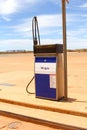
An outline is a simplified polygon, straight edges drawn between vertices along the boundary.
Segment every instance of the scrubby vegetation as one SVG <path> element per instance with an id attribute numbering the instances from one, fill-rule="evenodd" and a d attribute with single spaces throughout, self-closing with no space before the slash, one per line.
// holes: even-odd
<path id="1" fill-rule="evenodd" d="M 28 49 L 28 51 L 24 50 L 7 50 L 9 51 L 0 52 L 0 54 L 12 54 L 25 53 L 33 53 L 33 51 L 29 51 Z M 69 49 L 66 51 L 71 52 L 87 52 L 87 49 L 79 49 L 71 50 Z"/>
<path id="2" fill-rule="evenodd" d="M 32 51 L 20 50 L 7 50 L 9 51 L 0 52 L 0 54 L 12 54 L 25 53 L 32 53 Z"/>
<path id="3" fill-rule="evenodd" d="M 87 52 L 87 49 L 76 49 L 74 50 L 68 50 L 68 52 Z"/>

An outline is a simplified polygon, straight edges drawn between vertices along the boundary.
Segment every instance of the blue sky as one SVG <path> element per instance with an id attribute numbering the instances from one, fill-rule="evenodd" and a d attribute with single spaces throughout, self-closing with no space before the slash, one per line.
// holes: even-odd
<path id="1" fill-rule="evenodd" d="M 48 44 L 63 43 L 62 36 L 62 19 L 61 4 L 61 0 L 0 0 L 0 51 L 13 50 L 32 50 L 33 46 L 32 37 L 32 29 L 31 25 L 33 16 L 37 16 L 39 25 L 41 40 L 41 44 Z M 69 4 L 66 4 L 67 18 L 67 47 L 68 49 L 72 49 L 87 48 L 87 0 L 69 0 Z"/>

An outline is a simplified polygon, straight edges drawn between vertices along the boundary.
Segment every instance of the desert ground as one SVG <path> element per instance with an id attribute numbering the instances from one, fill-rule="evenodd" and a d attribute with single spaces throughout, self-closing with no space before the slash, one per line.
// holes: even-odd
<path id="1" fill-rule="evenodd" d="M 34 74 L 34 56 L 31 52 L 30 54 L 1 54 L 0 57 L 0 87 L 3 86 L 3 89 L 8 88 L 10 85 L 10 88 L 12 88 L 11 86 L 15 87 L 15 88 L 19 86 L 25 88 L 28 82 L 30 81 Z M 68 77 L 68 95 L 70 92 L 75 93 L 86 94 L 87 92 L 87 52 L 69 52 L 68 55 L 67 62 L 68 74 L 67 79 Z M 31 84 L 31 88 L 34 88 L 34 84 Z"/>
<path id="2" fill-rule="evenodd" d="M 21 102 L 26 100 L 27 104 L 29 101 L 29 96 L 26 92 L 26 87 L 29 81 L 30 81 L 34 74 L 34 57 L 33 53 L 26 53 L 24 54 L 0 54 L 0 98 L 6 99 L 17 100 Z M 68 96 L 67 109 L 70 109 L 70 106 L 74 111 L 74 109 L 78 111 L 80 110 L 81 111 L 87 113 L 87 52 L 68 52 L 67 60 L 68 72 L 67 79 L 68 77 Z M 35 88 L 34 81 L 33 81 L 30 86 L 29 90 L 32 92 L 35 92 Z M 4 120 L 4 116 L 3 118 L 1 115 L 0 120 Z M 35 95 L 33 95 L 33 97 L 34 99 Z M 25 96 L 23 99 L 23 95 Z M 9 119 L 10 121 L 11 123 L 11 119 Z M 64 104 L 63 104 L 64 106 L 66 105 Z M 62 103 L 61 106 L 62 108 Z M 6 118 L 5 121 L 6 123 Z M 76 104 L 76 108 L 75 106 Z M 24 130 L 24 128 L 22 129 Z"/>

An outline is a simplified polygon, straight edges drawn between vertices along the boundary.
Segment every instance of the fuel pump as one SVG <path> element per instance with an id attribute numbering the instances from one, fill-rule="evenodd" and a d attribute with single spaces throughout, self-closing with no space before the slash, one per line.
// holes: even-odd
<path id="1" fill-rule="evenodd" d="M 34 55 L 35 58 L 34 63 L 34 71 L 35 87 L 35 94 L 36 98 L 42 98 L 54 100 L 58 100 L 64 98 L 64 77 L 63 60 L 63 46 L 62 44 L 58 44 L 42 45 L 40 43 L 40 38 L 38 24 L 37 18 L 36 15 L 33 19 L 32 24 L 33 43 Z"/>
<path id="2" fill-rule="evenodd" d="M 62 44 L 58 44 L 42 45 L 40 44 L 40 40 L 39 29 L 38 24 L 37 17 L 35 16 L 32 21 L 32 29 L 33 41 L 34 57 L 35 57 L 34 64 L 34 75 L 31 80 L 28 84 L 26 88 L 26 91 L 30 94 L 34 94 L 28 91 L 28 87 L 33 80 L 34 78 L 35 80 L 35 94 L 36 98 L 42 98 L 54 100 L 59 100 L 63 98 L 64 98 L 64 77 L 63 60 L 63 46 Z"/>

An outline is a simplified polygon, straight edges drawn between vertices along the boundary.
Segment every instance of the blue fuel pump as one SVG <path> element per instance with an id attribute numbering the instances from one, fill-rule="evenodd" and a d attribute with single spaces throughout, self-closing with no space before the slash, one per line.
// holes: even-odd
<path id="1" fill-rule="evenodd" d="M 62 98 L 64 98 L 64 76 L 63 69 L 64 71 L 63 66 L 63 45 L 61 44 L 44 45 L 41 45 L 40 42 L 40 38 L 38 24 L 37 17 L 34 17 L 32 23 L 32 27 L 33 41 L 35 61 L 34 66 L 35 66 L 34 70 L 35 80 L 35 94 L 37 98 L 43 98 L 47 99 L 58 100 Z"/>

